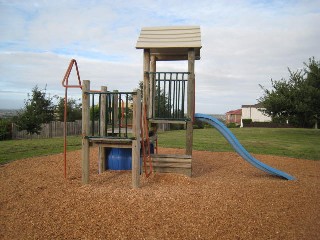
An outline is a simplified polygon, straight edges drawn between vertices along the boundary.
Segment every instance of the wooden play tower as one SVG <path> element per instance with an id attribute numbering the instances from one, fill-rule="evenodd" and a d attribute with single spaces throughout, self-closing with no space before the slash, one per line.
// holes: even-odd
<path id="1" fill-rule="evenodd" d="M 82 184 L 89 184 L 90 163 L 90 146 L 99 146 L 99 173 L 109 169 L 106 165 L 110 159 L 106 154 L 115 149 L 119 149 L 120 154 L 115 157 L 120 160 L 124 153 L 123 149 L 129 149 L 132 174 L 132 188 L 139 188 L 140 176 L 144 169 L 146 177 L 153 172 L 167 172 L 184 174 L 188 176 L 192 176 L 192 159 L 193 125 L 195 110 L 195 61 L 200 59 L 201 40 L 200 27 L 196 26 L 180 27 L 154 27 L 142 28 L 136 47 L 138 49 L 143 49 L 143 100 L 141 101 L 141 91 L 123 92 L 115 91 L 111 92 L 104 86 L 99 90 L 90 90 L 90 80 L 84 80 L 81 84 L 79 76 L 79 86 L 82 90 Z M 151 154 L 151 137 L 156 142 L 156 126 L 163 123 L 184 125 L 186 130 L 186 146 L 184 155 L 162 155 L 157 153 Z M 176 61 L 178 60 L 187 61 L 188 67 L 186 72 L 157 72 L 157 61 Z M 69 76 L 73 64 L 71 60 L 65 79 Z M 67 84 L 62 84 L 66 87 L 72 87 Z M 151 128 L 154 136 L 150 136 Z"/>
<path id="2" fill-rule="evenodd" d="M 186 140 L 185 155 L 163 155 L 157 154 L 151 155 L 152 160 L 153 170 L 157 172 L 173 172 L 185 174 L 191 177 L 192 171 L 193 125 L 195 109 L 195 60 L 200 60 L 201 38 L 200 26 L 179 26 L 175 27 L 143 27 L 136 45 L 136 49 L 143 49 L 143 105 L 142 109 L 147 117 L 147 124 L 151 125 L 165 123 L 185 125 L 186 133 Z M 187 61 L 187 72 L 157 72 L 157 61 L 179 61 Z"/>

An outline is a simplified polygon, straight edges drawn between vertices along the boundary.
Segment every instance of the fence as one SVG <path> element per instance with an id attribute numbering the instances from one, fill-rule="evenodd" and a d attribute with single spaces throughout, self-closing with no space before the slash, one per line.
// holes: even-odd
<path id="1" fill-rule="evenodd" d="M 64 127 L 64 123 L 62 122 L 51 122 L 46 124 L 42 124 L 42 129 L 39 134 L 28 135 L 26 130 L 20 131 L 19 130 L 17 126 L 13 122 L 12 127 L 12 139 L 19 139 L 36 138 L 40 139 L 41 138 L 45 138 L 62 137 L 63 135 Z M 73 122 L 68 122 L 67 125 L 67 136 L 81 135 L 82 129 L 82 122 L 83 121 L 80 120 Z M 95 124 L 98 126 L 98 122 L 96 120 Z"/>
<path id="2" fill-rule="evenodd" d="M 54 121 L 56 122 L 51 122 L 46 124 L 42 124 L 42 130 L 41 130 L 39 135 L 35 134 L 31 135 L 32 136 L 28 135 L 26 130 L 20 131 L 19 130 L 16 124 L 12 123 L 12 139 L 30 139 L 32 138 L 37 139 L 41 139 L 57 137 L 63 137 L 64 122 Z M 68 122 L 67 125 L 67 136 L 74 136 L 81 135 L 82 133 L 82 120 L 78 120 L 74 122 Z M 158 132 L 159 131 L 166 131 L 170 130 L 170 124 L 164 123 L 166 124 L 159 124 Z M 93 135 L 98 135 L 99 127 L 99 121 L 95 121 L 94 124 L 94 128 L 95 134 Z M 131 120 L 127 123 L 131 124 Z M 92 124 L 90 120 L 90 127 L 91 125 Z"/>

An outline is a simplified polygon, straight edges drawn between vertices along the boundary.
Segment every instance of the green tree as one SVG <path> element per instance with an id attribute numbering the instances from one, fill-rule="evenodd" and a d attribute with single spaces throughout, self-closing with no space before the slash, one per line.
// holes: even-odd
<path id="1" fill-rule="evenodd" d="M 100 108 L 98 104 L 92 107 L 91 105 L 90 110 L 90 119 L 92 122 L 92 120 L 96 121 L 99 120 L 100 116 Z"/>
<path id="2" fill-rule="evenodd" d="M 76 120 L 81 120 L 82 118 L 82 104 L 77 102 L 77 100 L 72 98 L 68 98 L 67 105 L 67 121 L 69 122 L 73 122 Z M 58 103 L 55 107 L 55 111 L 56 115 L 58 121 L 64 121 L 65 100 L 65 98 L 60 97 L 59 99 L 58 97 Z"/>
<path id="3" fill-rule="evenodd" d="M 314 57 L 309 59 L 309 63 L 308 64 L 304 63 L 305 66 L 304 70 L 306 77 L 306 81 L 309 88 L 310 100 L 311 112 L 312 118 L 315 128 L 318 128 L 318 123 L 320 119 L 320 61 L 316 61 Z"/>
<path id="4" fill-rule="evenodd" d="M 293 125 L 299 127 L 310 127 L 314 125 L 316 126 L 320 115 L 319 108 L 320 110 L 320 103 L 319 99 L 320 95 L 320 76 L 319 72 L 320 66 L 320 62 L 316 62 L 314 58 L 310 58 L 308 63 L 304 63 L 304 70 L 291 71 L 289 68 L 289 79 L 287 80 L 283 78 L 278 81 L 273 81 L 271 78 L 272 89 L 269 90 L 260 85 L 260 86 L 264 91 L 264 95 L 259 98 L 259 102 L 263 104 L 264 108 L 263 113 L 272 117 L 273 121 L 283 123 L 288 122 Z"/>
<path id="5" fill-rule="evenodd" d="M 11 124 L 12 124 L 10 119 L 0 118 L 0 141 L 3 140 L 7 140 L 12 138 L 12 133 Z"/>
<path id="6" fill-rule="evenodd" d="M 155 116 L 158 117 L 171 117 L 172 114 L 176 116 L 183 116 L 183 112 L 181 115 L 181 112 L 183 111 L 179 110 L 173 113 L 171 113 L 171 105 L 169 104 L 168 97 L 164 91 L 157 86 L 156 87 L 154 99 L 155 100 L 154 104 Z M 141 96 L 143 99 L 143 81 L 140 81 L 138 86 L 141 92 Z"/>
<path id="7" fill-rule="evenodd" d="M 17 124 L 20 130 L 25 130 L 31 135 L 35 133 L 39 134 L 41 130 L 41 124 L 50 122 L 54 120 L 54 105 L 51 98 L 46 96 L 46 89 L 41 91 L 36 85 L 32 90 L 31 96 L 29 93 L 28 98 L 25 102 L 24 108 L 18 112 L 17 120 Z"/>

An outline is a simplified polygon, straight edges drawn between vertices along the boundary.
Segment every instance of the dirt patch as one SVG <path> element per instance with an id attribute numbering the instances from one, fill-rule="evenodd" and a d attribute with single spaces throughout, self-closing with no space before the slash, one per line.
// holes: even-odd
<path id="1" fill-rule="evenodd" d="M 254 168 L 234 153 L 218 153 L 194 151 L 193 158 L 193 177 L 189 178 L 181 175 L 169 174 L 155 174 L 147 179 L 141 176 L 141 188 L 137 190 L 131 189 L 131 171 L 108 171 L 98 175 L 97 148 L 91 151 L 90 185 L 81 186 L 80 151 L 68 153 L 68 180 L 63 179 L 63 154 L 19 160 L 0 167 L 0 238 L 5 239 L 320 239 L 320 161 L 314 161 L 262 155 L 254 155 L 260 160 L 274 167 L 284 171 L 296 177 L 296 181 L 288 181 L 273 177 Z M 174 149 L 160 149 L 160 152 L 169 154 L 182 151 Z"/>

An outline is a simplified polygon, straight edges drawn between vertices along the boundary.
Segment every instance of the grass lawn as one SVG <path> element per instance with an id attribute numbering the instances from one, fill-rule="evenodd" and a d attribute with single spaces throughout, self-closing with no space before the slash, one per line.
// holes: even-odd
<path id="1" fill-rule="evenodd" d="M 310 129 L 296 129 L 264 128 L 235 128 L 231 130 L 241 143 L 250 153 L 286 156 L 305 159 L 320 160 L 320 130 Z M 202 150 L 219 152 L 220 151 L 234 151 L 229 144 L 218 131 L 213 128 L 207 128 L 205 129 L 198 129 L 194 131 L 194 141 L 193 145 L 195 150 Z M 159 145 L 163 147 L 181 148 L 185 148 L 185 131 L 181 130 L 178 131 L 174 131 L 159 133 Z"/>
<path id="2" fill-rule="evenodd" d="M 64 143 L 62 136 L 61 138 L 41 139 L 34 139 L 16 140 L 0 141 L 0 164 L 2 164 L 14 160 L 31 157 L 37 156 L 54 154 L 63 152 L 64 146 L 63 141 Z M 81 148 L 81 137 L 77 136 L 73 136 L 67 138 L 68 144 L 68 150 L 75 150 Z"/>
<path id="3" fill-rule="evenodd" d="M 286 156 L 305 159 L 320 160 L 320 130 L 308 129 L 279 129 L 257 128 L 238 128 L 231 129 L 242 145 L 251 153 L 275 155 L 282 156 Z M 52 138 L 50 139 L 14 140 L 0 141 L 0 164 L 19 159 L 37 156 L 54 154 L 63 152 L 63 138 Z M 213 128 L 194 130 L 194 150 L 219 151 L 234 151 L 225 139 Z M 178 148 L 185 148 L 185 130 L 179 130 L 159 133 L 159 146 L 163 147 Z M 81 149 L 81 136 L 76 137 L 68 137 L 68 151 L 73 150 Z"/>

